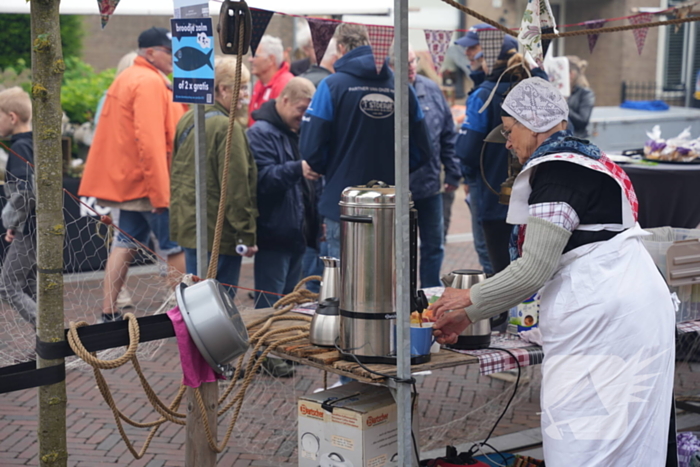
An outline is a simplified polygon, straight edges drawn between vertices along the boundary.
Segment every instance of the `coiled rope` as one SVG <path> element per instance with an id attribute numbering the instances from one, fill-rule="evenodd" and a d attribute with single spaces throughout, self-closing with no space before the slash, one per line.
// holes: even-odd
<path id="1" fill-rule="evenodd" d="M 127 313 L 124 317 L 128 323 L 129 343 L 124 353 L 115 359 L 105 360 L 98 358 L 95 352 L 87 352 L 78 335 L 78 329 L 89 324 L 83 321 L 69 324 L 68 343 L 75 354 L 92 367 L 99 391 L 112 411 L 119 433 L 131 454 L 137 459 L 141 459 L 145 454 L 160 426 L 167 422 L 185 426 L 186 414 L 177 411 L 188 386 L 181 385 L 173 401 L 168 406 L 164 403 L 146 380 L 137 357 L 138 344 L 140 339 L 140 330 L 135 314 Z M 199 387 L 194 391 L 209 446 L 213 451 L 220 453 L 224 450 L 230 438 L 240 413 L 245 396 L 264 360 L 268 354 L 284 344 L 308 338 L 311 318 L 303 315 L 284 315 L 299 304 L 307 303 L 317 299 L 318 295 L 302 287 L 309 281 L 322 279 L 318 276 L 310 276 L 299 282 L 292 293 L 287 295 L 274 304 L 275 312 L 270 316 L 250 323 L 245 327 L 250 330 L 262 325 L 249 339 L 253 351 L 245 367 L 245 376 L 242 383 L 238 385 L 240 375 L 244 365 L 245 355 L 240 357 L 231 381 L 219 398 L 217 416 L 222 417 L 234 408 L 233 414 L 221 444 L 217 443 L 207 421 L 205 404 Z M 117 406 L 102 370 L 116 369 L 130 362 L 132 364 L 150 404 L 160 416 L 157 420 L 146 422 L 138 422 L 125 415 Z M 138 452 L 127 436 L 122 422 L 138 428 L 151 428 L 141 448 Z M 280 322 L 296 322 L 299 324 L 272 330 L 273 324 Z M 324 388 L 327 388 L 327 372 L 324 372 Z M 229 398 L 238 386 L 238 391 L 233 397 Z M 260 352 L 259 358 L 252 357 Z"/>

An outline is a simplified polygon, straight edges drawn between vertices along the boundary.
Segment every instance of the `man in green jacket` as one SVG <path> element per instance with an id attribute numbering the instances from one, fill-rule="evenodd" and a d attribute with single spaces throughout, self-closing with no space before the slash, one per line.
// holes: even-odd
<path id="1" fill-rule="evenodd" d="M 230 295 L 235 296 L 235 288 L 238 284 L 242 257 L 236 251 L 236 246 L 246 246 L 244 256 L 252 257 L 257 251 L 256 240 L 256 219 L 258 215 L 256 195 L 257 185 L 257 169 L 255 161 L 251 154 L 243 127 L 237 121 L 232 134 L 231 154 L 222 237 L 216 278 L 223 284 L 233 286 L 228 288 Z M 196 248 L 195 155 L 194 111 L 190 110 L 182 117 L 177 126 L 171 172 L 170 237 L 185 249 L 186 273 L 197 274 Z M 235 101 L 234 110 L 239 104 L 240 96 L 233 96 L 236 61 L 234 57 L 227 56 L 222 58 L 217 58 L 215 70 L 215 105 L 205 108 L 206 150 L 208 248 L 211 253 L 219 204 L 221 184 L 225 155 L 226 136 L 231 105 Z M 250 75 L 248 70 L 243 66 L 241 87 L 246 90 Z"/>

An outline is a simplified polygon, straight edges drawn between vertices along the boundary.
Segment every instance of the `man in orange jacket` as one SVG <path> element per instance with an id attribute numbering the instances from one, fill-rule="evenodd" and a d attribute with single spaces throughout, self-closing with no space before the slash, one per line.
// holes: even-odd
<path id="1" fill-rule="evenodd" d="M 109 88 L 86 164 L 79 191 L 79 195 L 97 198 L 99 205 L 120 208 L 120 227 L 126 234 L 120 232 L 108 260 L 105 272 L 102 322 L 122 319 L 121 313 L 115 310 L 116 298 L 126 279 L 128 268 L 140 243 L 146 245 L 152 230 L 158 240 L 160 248 L 167 257 L 169 265 L 181 273 L 184 272 L 184 254 L 179 246 L 169 238 L 170 167 L 176 124 L 187 108 L 172 102 L 172 93 L 165 75 L 172 73 L 171 38 L 167 29 L 153 27 L 141 33 L 138 39 L 139 51 L 133 65 L 121 73 Z"/>

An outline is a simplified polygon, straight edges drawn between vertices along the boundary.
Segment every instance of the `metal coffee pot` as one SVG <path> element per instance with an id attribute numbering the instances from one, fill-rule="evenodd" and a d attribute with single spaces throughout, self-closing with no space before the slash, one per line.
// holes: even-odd
<path id="1" fill-rule="evenodd" d="M 327 346 L 332 347 L 336 344 L 336 340 L 339 335 L 340 318 L 339 309 L 339 299 L 335 297 L 331 297 L 320 302 L 315 314 L 313 317 L 310 325 L 309 338 L 311 344 L 319 346 Z"/>
<path id="2" fill-rule="evenodd" d="M 459 335 L 457 343 L 450 345 L 454 348 L 464 350 L 472 350 L 490 347 L 491 335 L 491 327 L 501 325 L 507 317 L 499 316 L 489 319 L 480 320 L 470 325 Z M 458 289 L 469 289 L 476 284 L 484 280 L 486 277 L 483 271 L 463 269 L 464 270 L 456 270 L 440 279 L 446 287 L 450 287 Z"/>
<path id="3" fill-rule="evenodd" d="M 321 282 L 318 300 L 321 304 L 325 299 L 333 297 L 340 297 L 341 288 L 340 273 L 340 260 L 336 258 L 323 256 L 319 258 L 324 262 L 324 269 Z"/>

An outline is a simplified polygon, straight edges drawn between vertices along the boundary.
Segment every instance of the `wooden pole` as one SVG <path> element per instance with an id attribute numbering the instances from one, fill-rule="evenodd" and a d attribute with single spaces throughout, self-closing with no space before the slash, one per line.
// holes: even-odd
<path id="1" fill-rule="evenodd" d="M 32 0 L 30 8 L 31 14 L 32 66 L 33 138 L 35 166 L 35 175 L 37 235 L 37 315 L 37 331 L 40 341 L 55 342 L 64 340 L 63 281 L 63 247 L 65 227 L 63 217 L 61 126 L 62 111 L 60 101 L 61 82 L 65 66 L 63 61 L 59 23 L 59 0 Z M 38 391 L 39 421 L 38 425 L 39 465 L 43 467 L 66 467 L 68 457 L 66 439 L 66 387 L 64 382 L 40 387 Z M 37 356 L 37 368 L 64 364 L 64 359 L 46 360 Z"/>
<path id="2" fill-rule="evenodd" d="M 196 402 L 195 389 L 187 388 L 187 398 L 188 402 L 186 424 L 186 455 L 185 467 L 215 467 L 218 454 L 210 448 L 202 420 L 199 406 Z M 207 421 L 215 442 L 217 441 L 218 382 L 212 382 L 208 383 L 203 383 L 200 389 L 207 411 Z"/>

